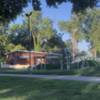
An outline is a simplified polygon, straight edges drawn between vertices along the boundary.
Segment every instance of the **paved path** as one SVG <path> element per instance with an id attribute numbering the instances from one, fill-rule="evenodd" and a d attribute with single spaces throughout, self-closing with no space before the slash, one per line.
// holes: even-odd
<path id="1" fill-rule="evenodd" d="M 4 76 L 15 77 L 20 77 L 33 78 L 41 78 L 46 79 L 59 80 L 72 80 L 79 81 L 92 82 L 100 83 L 100 77 L 94 77 L 80 76 L 76 76 L 62 75 L 33 75 L 29 74 L 31 75 L 27 74 L 29 75 L 25 74 L 0 74 L 0 76 L 6 77 Z"/>

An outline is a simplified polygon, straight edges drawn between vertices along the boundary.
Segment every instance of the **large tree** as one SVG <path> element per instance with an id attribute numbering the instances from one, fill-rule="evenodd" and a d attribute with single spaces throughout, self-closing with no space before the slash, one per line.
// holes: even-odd
<path id="1" fill-rule="evenodd" d="M 24 7 L 25 7 L 30 0 L 1 0 L 0 3 L 0 21 L 3 22 L 8 22 L 13 19 L 17 17 L 16 16 L 22 12 L 23 8 Z M 86 8 L 91 7 L 91 8 L 95 6 L 99 0 L 45 0 L 45 2 L 46 2 L 48 6 L 57 6 L 62 3 L 64 2 L 68 2 L 68 1 L 72 2 L 73 6 L 73 11 L 77 12 L 80 11 L 84 11 Z M 36 10 L 40 10 L 41 8 L 42 0 L 32 0 L 32 4 L 34 9 Z"/>
<path id="2" fill-rule="evenodd" d="M 2 26 L 2 28 L 0 30 L 0 55 L 1 57 L 5 55 L 6 52 L 14 51 L 20 49 L 18 48 L 22 49 L 26 49 L 22 46 L 20 45 L 22 44 L 14 44 L 14 41 L 11 40 L 14 39 L 14 35 L 13 37 L 12 34 L 8 33 L 8 29 L 7 31 L 6 28 Z M 18 39 L 17 37 L 16 42 Z"/>
<path id="3" fill-rule="evenodd" d="M 32 38 L 30 39 L 28 30 L 27 23 L 23 23 L 22 25 L 18 24 L 16 24 L 12 25 L 9 29 L 9 38 L 10 42 L 14 44 L 15 45 L 19 45 L 19 44 L 23 46 L 27 49 L 30 49 L 30 46 L 32 47 L 33 44 L 31 43 L 31 46 L 30 44 L 29 46 L 30 42 L 32 42 Z"/>
<path id="4" fill-rule="evenodd" d="M 74 60 L 78 50 L 78 46 L 77 42 L 82 39 L 83 35 L 82 37 L 81 30 L 81 21 L 83 16 L 82 15 L 78 15 L 77 17 L 77 15 L 73 15 L 71 19 L 71 20 L 64 22 L 66 21 L 61 21 L 59 24 L 61 30 L 66 31 L 70 33 L 71 33 L 71 38 L 72 48 L 72 52 L 73 60 Z"/>
<path id="5" fill-rule="evenodd" d="M 99 46 L 100 42 L 100 10 L 99 9 L 95 9 L 93 10 L 88 10 L 88 13 L 87 11 L 86 15 L 83 20 L 83 27 L 82 28 L 87 40 L 90 42 L 91 46 L 91 50 L 93 54 L 93 55 L 95 58 L 97 54 L 95 53 L 100 52 L 100 44 Z"/>
<path id="6" fill-rule="evenodd" d="M 39 51 L 40 50 L 42 49 L 42 45 L 44 44 L 42 44 L 45 40 L 45 42 L 49 40 L 49 39 L 54 33 L 52 22 L 50 19 L 46 18 L 42 18 L 42 16 L 40 12 L 39 11 L 36 11 L 32 12 L 32 14 L 30 18 L 31 22 L 30 25 L 31 29 L 30 29 L 33 39 L 34 46 L 34 50 L 38 51 L 37 50 Z"/>
<path id="7" fill-rule="evenodd" d="M 16 45 L 20 44 L 25 47 L 29 50 L 29 49 L 31 50 L 35 49 L 33 50 L 39 51 L 45 48 L 46 47 L 44 47 L 47 41 L 51 38 L 54 33 L 52 22 L 52 21 L 47 18 L 42 18 L 42 16 L 40 12 L 38 11 L 33 11 L 31 16 L 30 17 L 26 17 L 26 18 L 25 22 L 21 25 L 13 25 L 10 29 L 11 32 L 9 33 L 11 33 L 9 37 L 12 43 L 14 43 Z M 30 20 L 30 25 L 28 21 Z"/>

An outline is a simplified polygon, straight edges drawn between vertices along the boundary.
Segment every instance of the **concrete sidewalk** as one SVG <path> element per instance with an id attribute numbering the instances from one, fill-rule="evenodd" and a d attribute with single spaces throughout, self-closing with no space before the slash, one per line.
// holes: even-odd
<path id="1" fill-rule="evenodd" d="M 62 75 L 35 75 L 29 74 L 31 75 L 27 74 L 29 75 L 25 74 L 0 74 L 0 76 L 7 77 L 5 76 L 12 77 L 19 77 L 26 78 L 24 77 L 29 78 L 40 78 L 45 79 L 58 80 L 70 80 L 79 81 L 92 82 L 100 83 L 100 77 L 94 77 L 80 76 L 76 76 Z"/>

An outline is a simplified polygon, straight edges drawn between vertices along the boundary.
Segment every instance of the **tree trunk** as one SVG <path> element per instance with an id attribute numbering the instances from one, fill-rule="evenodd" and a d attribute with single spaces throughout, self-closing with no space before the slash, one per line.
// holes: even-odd
<path id="1" fill-rule="evenodd" d="M 97 55 L 97 52 L 95 48 L 92 48 L 92 54 L 95 59 Z"/>
<path id="2" fill-rule="evenodd" d="M 72 35 L 72 52 L 73 62 L 75 59 L 75 57 L 77 53 L 77 41 L 75 37 L 76 33 L 77 32 L 73 32 Z"/>
<path id="3" fill-rule="evenodd" d="M 41 51 L 41 46 L 40 42 L 41 38 L 40 40 L 40 35 L 38 33 L 37 38 L 37 51 Z"/>
<path id="4" fill-rule="evenodd" d="M 34 48 L 34 52 L 36 49 L 36 40 L 34 34 L 31 36 L 33 36 L 33 40 Z"/>
<path id="5" fill-rule="evenodd" d="M 35 36 L 33 33 L 33 36 L 34 48 L 35 51 L 40 51 L 41 47 L 40 43 L 40 39 L 39 41 L 40 37 L 39 36 Z"/>

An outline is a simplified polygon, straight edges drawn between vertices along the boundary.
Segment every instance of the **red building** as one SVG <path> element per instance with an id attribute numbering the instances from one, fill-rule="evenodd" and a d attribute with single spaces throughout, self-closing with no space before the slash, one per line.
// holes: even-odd
<path id="1" fill-rule="evenodd" d="M 42 64 L 46 64 L 46 60 L 47 52 L 43 52 L 29 51 L 16 51 L 14 52 L 8 53 L 7 56 L 7 61 L 6 61 L 8 65 L 13 66 L 15 68 L 28 68 L 29 66 L 33 66 L 34 68 L 35 65 Z"/>

